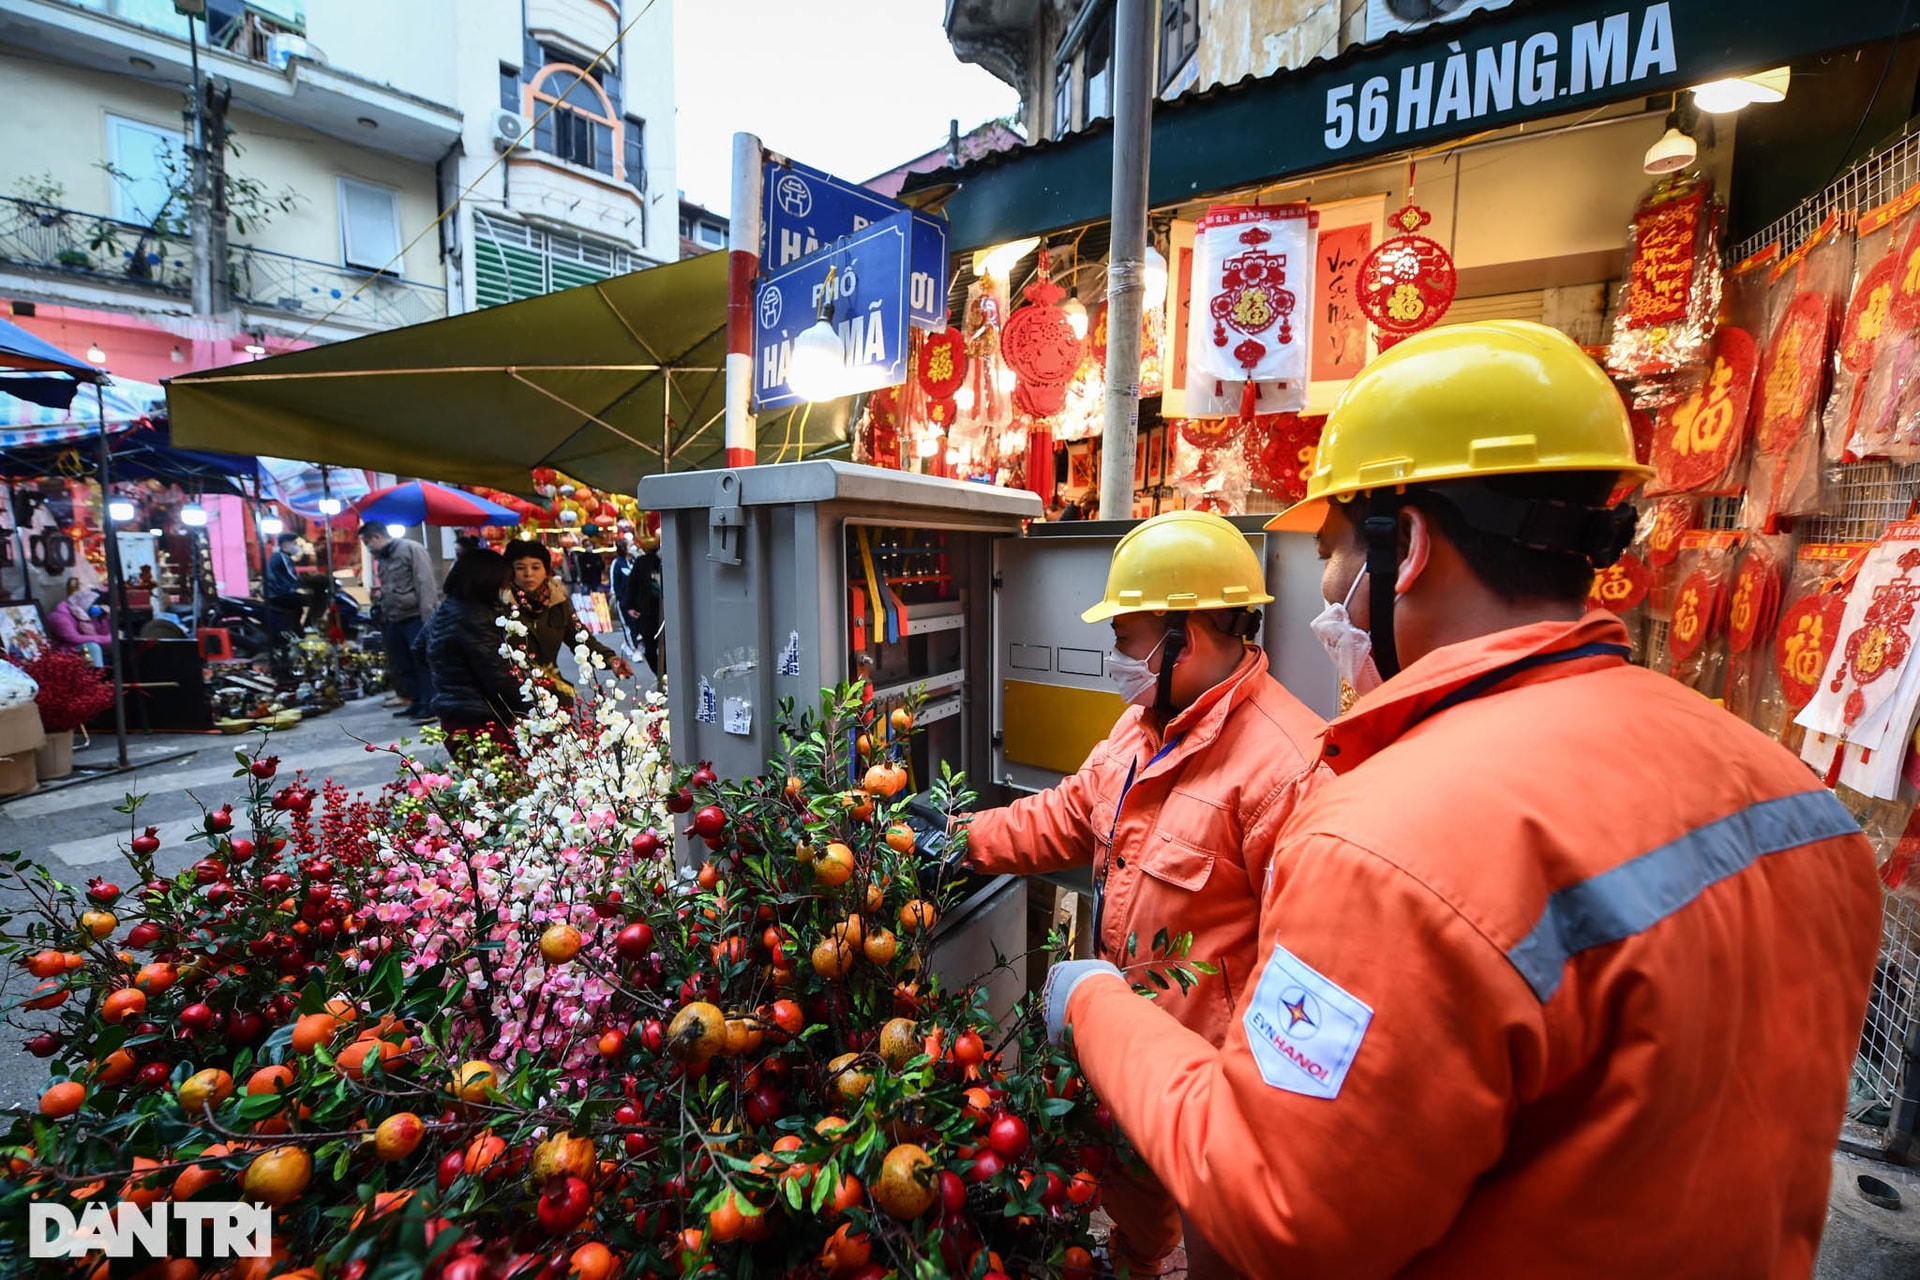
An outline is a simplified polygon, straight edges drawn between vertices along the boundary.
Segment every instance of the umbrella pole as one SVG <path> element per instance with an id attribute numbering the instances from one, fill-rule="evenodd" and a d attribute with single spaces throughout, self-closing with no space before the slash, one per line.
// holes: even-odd
<path id="1" fill-rule="evenodd" d="M 30 596 L 26 574 L 26 559 L 27 549 L 19 527 L 14 482 L 9 468 L 5 476 L 7 503 L 8 536 L 14 545 L 15 567 L 20 571 L 22 588 L 21 597 L 22 601 Z M 4 589 L 11 600 L 11 587 L 9 583 Z"/>
<path id="2" fill-rule="evenodd" d="M 114 692 L 115 724 L 119 768 L 126 769 L 129 763 L 126 728 L 125 686 L 121 640 L 121 632 L 125 619 L 123 579 L 116 530 L 107 509 L 110 502 L 111 470 L 110 448 L 104 414 L 104 401 L 100 383 L 94 384 L 99 419 L 98 456 L 102 522 L 104 526 L 109 603 L 109 650 Z"/>

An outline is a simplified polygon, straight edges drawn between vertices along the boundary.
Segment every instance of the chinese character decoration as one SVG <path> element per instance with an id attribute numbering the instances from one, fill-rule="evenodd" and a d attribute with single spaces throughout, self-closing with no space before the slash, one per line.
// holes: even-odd
<path id="1" fill-rule="evenodd" d="M 1890 315 L 1895 322 L 1905 328 L 1920 328 L 1920 221 L 1916 221 L 1891 268 L 1892 291 L 1889 303 Z"/>
<path id="2" fill-rule="evenodd" d="M 1828 685 L 1829 692 L 1840 693 L 1851 679 L 1854 686 L 1843 704 L 1843 722 L 1849 728 L 1858 723 L 1866 709 L 1866 688 L 1900 665 L 1912 648 L 1911 629 L 1920 595 L 1920 585 L 1911 580 L 1912 571 L 1920 565 L 1920 547 L 1909 547 L 1895 562 L 1901 573 L 1896 577 L 1873 585 L 1861 622 L 1847 637 L 1838 665 Z"/>
<path id="3" fill-rule="evenodd" d="M 1723 284 L 1718 245 L 1720 206 L 1713 198 L 1711 181 L 1703 177 L 1680 175 L 1658 181 L 1638 202 L 1630 224 L 1626 280 L 1605 362 L 1614 376 L 1650 383 L 1653 390 L 1683 371 L 1703 364 L 1716 326 Z"/>
<path id="4" fill-rule="evenodd" d="M 1770 631 L 1779 605 L 1783 585 L 1780 567 L 1764 549 L 1757 545 L 1744 558 L 1735 579 L 1728 605 L 1728 641 L 1731 654 L 1744 654 L 1751 650 L 1757 637 Z"/>
<path id="5" fill-rule="evenodd" d="M 1799 711 L 1809 703 L 1818 690 L 1835 637 L 1839 632 L 1846 609 L 1845 596 L 1833 591 L 1816 591 L 1804 597 L 1787 610 L 1781 621 L 1776 644 L 1776 667 L 1780 678 L 1783 697 L 1791 710 Z"/>
<path id="6" fill-rule="evenodd" d="M 1305 202 L 1273 206 L 1212 206 L 1196 225 L 1193 273 L 1195 295 L 1186 336 L 1188 370 L 1187 411 L 1194 418 L 1238 417 L 1245 423 L 1264 413 L 1297 411 L 1305 406 L 1310 361 L 1316 213 Z"/>
<path id="7" fill-rule="evenodd" d="M 1716 335 L 1713 358 L 1706 377 L 1685 400 L 1661 415 L 1655 432 L 1653 461 L 1657 472 L 1650 494 L 1729 489 L 1729 476 L 1744 444 L 1757 355 L 1753 338 L 1742 329 L 1727 326 Z"/>
<path id="8" fill-rule="evenodd" d="M 1638 606 L 1647 598 L 1652 582 L 1652 573 L 1643 561 L 1629 552 L 1607 568 L 1597 571 L 1587 598 L 1589 609 L 1605 609 L 1616 614 L 1625 614 Z"/>
<path id="9" fill-rule="evenodd" d="M 1444 246 L 1418 232 L 1433 221 L 1430 213 L 1413 203 L 1409 184 L 1409 202 L 1388 219 L 1394 232 L 1370 253 L 1360 266 L 1357 291 L 1360 307 L 1378 331 L 1378 347 L 1383 351 L 1405 338 L 1439 322 L 1455 298 L 1457 279 L 1453 259 Z"/>
<path id="10" fill-rule="evenodd" d="M 1242 451 L 1251 471 L 1253 485 L 1271 498 L 1289 503 L 1297 502 L 1305 497 L 1308 476 L 1325 421 L 1325 415 L 1282 414 L 1258 419 L 1240 438 Z"/>
<path id="11" fill-rule="evenodd" d="M 1897 256 L 1890 254 L 1881 259 L 1860 281 L 1853 294 L 1843 327 L 1839 347 L 1840 361 L 1846 369 L 1857 374 L 1867 372 L 1872 366 L 1883 334 L 1887 331 L 1892 314 Z"/>
<path id="12" fill-rule="evenodd" d="M 1656 503 L 1645 537 L 1647 552 L 1647 563 L 1654 569 L 1664 568 L 1674 562 L 1679 553 L 1681 536 L 1695 525 L 1697 517 L 1697 502 L 1687 498 L 1668 498 Z"/>
<path id="13" fill-rule="evenodd" d="M 1755 393 L 1758 398 L 1754 434 L 1757 457 L 1753 487 L 1770 520 L 1776 513 L 1797 511 L 1811 461 L 1805 448 L 1797 448 L 1809 430 L 1813 412 L 1825 386 L 1829 336 L 1829 303 L 1826 296 L 1813 290 L 1799 291 L 1780 318 L 1760 368 Z M 1799 463 L 1799 478 L 1789 477 L 1789 469 Z"/>
<path id="14" fill-rule="evenodd" d="M 861 424 L 854 441 L 856 462 L 897 470 L 901 467 L 899 422 L 901 387 L 888 387 L 877 390 L 868 398 Z"/>
<path id="15" fill-rule="evenodd" d="M 925 334 L 918 338 L 919 347 L 914 366 L 914 375 L 919 393 L 923 396 L 929 421 L 942 432 L 951 427 L 959 415 L 955 397 L 965 383 L 969 366 L 969 358 L 965 339 L 958 328 L 951 325 L 939 332 Z"/>
<path id="16" fill-rule="evenodd" d="M 1672 665 L 1676 670 L 1699 652 L 1717 622 L 1720 592 L 1712 576 L 1706 570 L 1698 570 L 1683 580 L 1676 592 L 1668 637 L 1669 651 Z"/>
<path id="17" fill-rule="evenodd" d="M 1013 399 L 1016 410 L 1041 420 L 1059 414 L 1065 406 L 1067 387 L 1083 356 L 1085 347 L 1059 303 L 1066 297 L 1065 291 L 1051 280 L 1048 253 L 1043 247 L 1039 256 L 1038 279 L 1023 291 L 1029 305 L 1011 314 L 1001 335 L 1001 348 L 1006 362 L 1016 375 Z"/>

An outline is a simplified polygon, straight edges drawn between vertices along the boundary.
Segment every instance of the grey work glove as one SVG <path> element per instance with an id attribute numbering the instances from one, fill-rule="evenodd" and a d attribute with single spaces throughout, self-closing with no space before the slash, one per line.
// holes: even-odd
<path id="1" fill-rule="evenodd" d="M 1106 960 L 1074 960 L 1054 964 L 1049 970 L 1043 993 L 1046 1027 L 1050 1043 L 1057 1046 L 1063 1043 L 1066 1029 L 1067 1010 L 1071 995 L 1079 983 L 1093 977 L 1107 975 L 1124 982 L 1124 976 L 1116 966 Z"/>
<path id="2" fill-rule="evenodd" d="M 956 870 L 964 865 L 965 843 L 951 840 L 952 827 L 946 814 L 919 797 L 908 800 L 901 818 L 915 833 L 917 847 L 927 861 Z M 955 819 L 955 823 L 964 824 L 965 814 Z"/>

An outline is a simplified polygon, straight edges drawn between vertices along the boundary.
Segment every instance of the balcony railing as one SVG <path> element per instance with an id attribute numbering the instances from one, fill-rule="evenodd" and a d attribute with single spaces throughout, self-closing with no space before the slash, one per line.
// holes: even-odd
<path id="1" fill-rule="evenodd" d="M 29 200 L 0 197 L 0 262 L 70 274 L 78 279 L 181 296 L 191 295 L 191 251 L 186 236 Z M 384 330 L 446 316 L 446 289 L 383 275 L 369 281 L 364 271 L 243 245 L 229 246 L 228 283 L 234 302 L 316 321 L 324 317 L 345 326 Z"/>

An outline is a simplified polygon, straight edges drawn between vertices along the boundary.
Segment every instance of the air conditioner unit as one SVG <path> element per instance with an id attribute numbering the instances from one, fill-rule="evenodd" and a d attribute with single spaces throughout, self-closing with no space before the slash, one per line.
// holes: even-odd
<path id="1" fill-rule="evenodd" d="M 500 109 L 493 114 L 493 143 L 496 151 L 507 152 L 522 144 L 528 132 L 529 125 L 526 119 L 516 112 Z"/>

